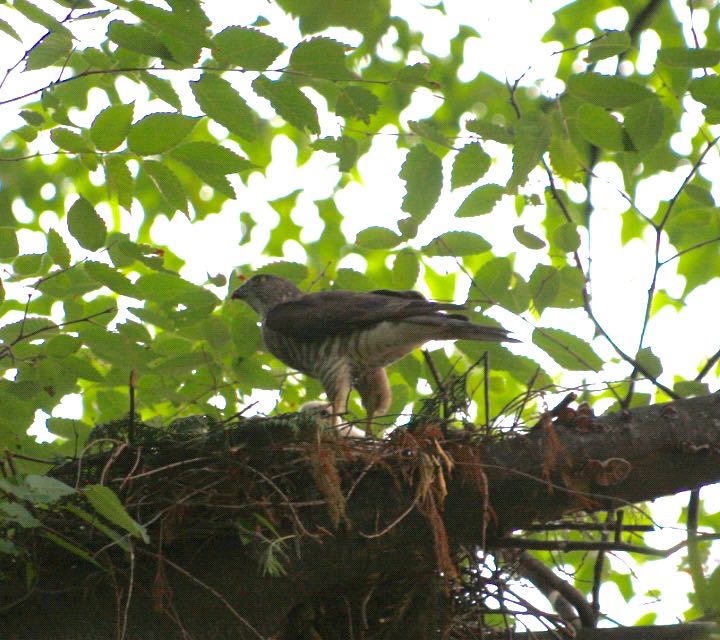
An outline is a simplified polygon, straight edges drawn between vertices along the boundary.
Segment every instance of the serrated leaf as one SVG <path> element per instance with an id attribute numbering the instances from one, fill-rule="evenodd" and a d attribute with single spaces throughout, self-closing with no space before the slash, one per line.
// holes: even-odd
<path id="1" fill-rule="evenodd" d="M 643 375 L 656 379 L 662 372 L 663 368 L 660 360 L 652 351 L 649 347 L 645 347 L 638 352 L 635 359 L 637 363 L 641 366 Z"/>
<path id="2" fill-rule="evenodd" d="M 547 245 L 544 240 L 527 231 L 523 225 L 518 225 L 513 228 L 513 234 L 520 244 L 532 250 L 538 250 L 543 248 Z"/>
<path id="3" fill-rule="evenodd" d="M 528 283 L 531 295 L 536 309 L 540 314 L 545 309 L 552 306 L 560 290 L 560 277 L 557 269 L 547 265 L 537 265 L 532 274 Z"/>
<path id="4" fill-rule="evenodd" d="M 172 209 L 171 213 L 177 210 L 182 211 L 185 215 L 189 215 L 187 196 L 184 187 L 174 171 L 161 162 L 145 159 L 142 164 L 143 169 L 147 172 L 153 182 Z"/>
<path id="5" fill-rule="evenodd" d="M 490 183 L 479 187 L 472 191 L 465 199 L 455 213 L 455 217 L 471 217 L 486 214 L 491 212 L 496 204 L 505 193 L 505 189 L 499 185 Z"/>
<path id="6" fill-rule="evenodd" d="M 427 120 L 415 121 L 409 120 L 407 124 L 411 132 L 423 138 L 442 146 L 449 146 L 448 140 L 442 133 L 436 123 L 431 120 Z"/>
<path id="7" fill-rule="evenodd" d="M 111 151 L 118 147 L 125 139 L 131 127 L 134 109 L 134 103 L 125 104 L 111 105 L 100 112 L 95 118 L 90 128 L 90 136 L 97 149 L 101 151 Z"/>
<path id="8" fill-rule="evenodd" d="M 335 106 L 335 113 L 340 117 L 356 119 L 369 124 L 371 117 L 380 109 L 380 100 L 374 93 L 363 87 L 347 86 L 340 88 Z"/>
<path id="9" fill-rule="evenodd" d="M 253 140 L 257 133 L 257 125 L 255 112 L 248 105 L 228 81 L 215 74 L 206 72 L 201 76 L 200 80 L 190 83 L 193 94 L 201 109 L 210 117 L 233 133 L 248 140 Z"/>
<path id="10" fill-rule="evenodd" d="M 552 238 L 552 245 L 565 252 L 574 252 L 580 247 L 580 238 L 575 224 L 570 222 L 560 225 L 554 232 Z"/>
<path id="11" fill-rule="evenodd" d="M 478 270 L 473 279 L 473 283 L 482 294 L 488 298 L 487 302 L 495 303 L 501 299 L 507 293 L 510 288 L 513 273 L 512 264 L 508 258 L 502 257 L 497 257 L 491 259 Z"/>
<path id="12" fill-rule="evenodd" d="M 60 148 L 75 153 L 89 152 L 91 149 L 88 143 L 80 134 L 63 127 L 57 127 L 51 130 L 50 135 L 52 142 Z"/>
<path id="13" fill-rule="evenodd" d="M 505 144 L 512 144 L 515 139 L 515 135 L 508 128 L 485 121 L 481 120 L 471 120 L 466 123 L 466 127 L 468 131 L 478 134 L 482 138 L 496 141 Z"/>
<path id="14" fill-rule="evenodd" d="M 646 87 L 631 80 L 616 76 L 608 76 L 593 72 L 587 72 L 570 76 L 568 83 L 568 91 L 573 95 L 589 103 L 612 109 L 620 109 L 642 101 L 654 96 L 653 92 Z"/>
<path id="15" fill-rule="evenodd" d="M 330 80 L 352 80 L 356 76 L 347 69 L 345 53 L 347 46 L 335 40 L 325 37 L 316 37 L 306 41 L 302 42 L 295 47 L 291 54 L 289 68 L 294 71 L 308 76 L 312 78 L 322 78 Z"/>
<path id="16" fill-rule="evenodd" d="M 84 264 L 85 271 L 92 279 L 119 294 L 138 299 L 143 299 L 136 288 L 127 277 L 115 269 L 103 263 L 92 261 L 86 261 Z"/>
<path id="17" fill-rule="evenodd" d="M 656 96 L 649 100 L 643 101 L 627 109 L 624 114 L 624 127 L 631 140 L 636 151 L 640 153 L 645 153 L 652 149 L 662 138 L 664 126 L 664 110 L 661 102 Z"/>
<path id="18" fill-rule="evenodd" d="M 60 234 L 54 229 L 49 229 L 47 233 L 47 250 L 54 263 L 64 269 L 68 268 L 70 263 L 70 252 Z"/>
<path id="19" fill-rule="evenodd" d="M 20 526 L 27 529 L 42 526 L 42 523 L 38 520 L 20 503 L 0 500 L 0 521 L 9 521 L 17 523 Z M 0 481 L 0 489 L 6 490 L 2 485 L 7 481 Z"/>
<path id="20" fill-rule="evenodd" d="M 674 384 L 673 390 L 683 397 L 700 396 L 704 396 L 710 393 L 708 384 L 692 380 L 685 381 L 679 381 Z"/>
<path id="21" fill-rule="evenodd" d="M 486 173 L 490 166 L 491 160 L 490 156 L 485 152 L 479 143 L 469 143 L 459 150 L 454 159 L 451 175 L 451 188 L 453 189 L 471 184 L 477 181 Z"/>
<path id="22" fill-rule="evenodd" d="M 402 249 L 395 257 L 391 275 L 394 288 L 402 290 L 412 289 L 416 284 L 420 269 L 420 263 L 417 253 L 411 249 Z"/>
<path id="23" fill-rule="evenodd" d="M 132 535 L 142 539 L 145 543 L 149 543 L 149 538 L 145 528 L 133 519 L 129 515 L 117 496 L 110 488 L 103 485 L 96 484 L 87 486 L 83 491 L 86 497 L 96 512 L 104 517 L 110 522 L 123 529 Z"/>
<path id="24" fill-rule="evenodd" d="M 88 200 L 80 196 L 70 208 L 67 214 L 67 222 L 70 233 L 78 242 L 82 247 L 90 251 L 95 251 L 103 247 L 106 239 L 107 231 L 105 223 L 95 210 Z"/>
<path id="25" fill-rule="evenodd" d="M 554 171 L 561 177 L 572 180 L 575 179 L 577 174 L 580 169 L 580 164 L 577 150 L 568 136 L 563 132 L 555 131 L 550 142 L 548 150 L 549 151 L 550 163 Z"/>
<path id="26" fill-rule="evenodd" d="M 237 26 L 230 26 L 214 36 L 212 43 L 212 53 L 216 60 L 224 65 L 239 66 L 247 69 L 264 70 L 269 67 L 285 48 L 283 44 L 273 37 L 254 29 Z"/>
<path id="27" fill-rule="evenodd" d="M 266 77 L 261 75 L 253 81 L 252 86 L 257 95 L 268 100 L 277 114 L 289 123 L 302 131 L 306 129 L 312 133 L 319 134 L 320 130 L 317 111 L 311 101 L 294 85 L 285 80 L 271 81 Z"/>
<path id="28" fill-rule="evenodd" d="M 343 172 L 351 171 L 354 166 L 358 156 L 358 144 L 354 139 L 346 136 L 342 136 L 338 138 L 327 137 L 316 140 L 312 143 L 312 148 L 334 154 L 338 157 L 338 169 Z"/>
<path id="29" fill-rule="evenodd" d="M 231 198 L 235 197 L 235 191 L 225 177 L 228 174 L 237 173 L 251 169 L 254 165 L 247 160 L 229 149 L 215 143 L 207 142 L 190 142 L 179 146 L 171 151 L 169 155 L 187 166 L 208 184 Z"/>
<path id="30" fill-rule="evenodd" d="M 146 116 L 131 126 L 127 138 L 128 148 L 134 152 L 143 155 L 155 155 L 169 150 L 176 146 L 190 134 L 197 124 L 200 118 L 184 116 L 178 113 L 154 113 Z"/>
<path id="31" fill-rule="evenodd" d="M 442 188 L 442 164 L 439 157 L 421 143 L 412 147 L 408 153 L 400 171 L 399 177 L 406 182 L 406 191 L 402 205 L 402 210 L 408 213 L 418 221 L 422 221 L 432 210 L 438 199 Z"/>
<path id="32" fill-rule="evenodd" d="M 402 241 L 402 238 L 389 229 L 382 227 L 374 226 L 361 230 L 357 235 L 355 243 L 361 247 L 371 249 L 389 249 L 394 247 Z"/>
<path id="33" fill-rule="evenodd" d="M 158 77 L 153 74 L 144 71 L 139 74 L 141 79 L 145 84 L 154 96 L 165 102 L 180 112 L 182 103 L 171 82 L 165 79 Z"/>
<path id="34" fill-rule="evenodd" d="M 491 246 L 485 239 L 474 233 L 466 231 L 451 231 L 442 234 L 431 241 L 423 247 L 422 251 L 427 256 L 455 256 L 457 257 L 475 255 L 489 250 Z"/>
<path id="35" fill-rule="evenodd" d="M 596 146 L 614 151 L 620 151 L 624 150 L 623 132 L 622 125 L 609 113 L 602 107 L 591 104 L 582 104 L 577 111 L 577 123 L 578 129 L 585 139 Z"/>
<path id="36" fill-rule="evenodd" d="M 592 42 L 589 48 L 587 58 L 587 63 L 592 63 L 621 54 L 632 46 L 630 34 L 625 31 L 608 31 L 605 35 Z"/>
<path id="37" fill-rule="evenodd" d="M 52 504 L 60 499 L 76 493 L 75 489 L 64 483 L 54 478 L 45 475 L 29 474 L 24 479 L 25 483 L 32 493 L 32 498 L 33 502 L 47 504 Z"/>
<path id="38" fill-rule="evenodd" d="M 59 334 L 46 341 L 46 352 L 49 357 L 58 358 L 64 358 L 74 353 L 82 346 L 82 342 L 80 338 L 66 334 Z"/>
<path id="39" fill-rule="evenodd" d="M 715 201 L 711 193 L 707 188 L 692 183 L 686 185 L 684 191 L 687 196 L 705 206 L 715 207 Z"/>
<path id="40" fill-rule="evenodd" d="M 515 127 L 515 143 L 513 147 L 513 171 L 506 188 L 507 191 L 513 191 L 525 183 L 531 170 L 538 164 L 549 145 L 551 132 L 551 122 L 544 113 L 531 111 L 522 116 Z"/>
<path id="41" fill-rule="evenodd" d="M 120 206 L 130 211 L 133 199 L 134 185 L 133 179 L 130 171 L 123 157 L 118 155 L 109 155 L 103 159 L 107 186 L 109 193 L 116 196 Z"/>
<path id="42" fill-rule="evenodd" d="M 300 282 L 308 277 L 308 270 L 307 266 L 296 262 L 278 261 L 266 265 L 255 271 L 258 273 L 265 273 L 280 276 L 288 279 L 294 282 Z"/>
<path id="43" fill-rule="evenodd" d="M 28 54 L 26 62 L 26 68 L 28 71 L 42 69 L 51 66 L 57 62 L 66 61 L 71 53 L 73 44 L 71 36 L 64 32 L 51 32 L 42 39 L 39 44 L 35 45 Z"/>
<path id="44" fill-rule="evenodd" d="M 121 47 L 135 52 L 153 57 L 166 58 L 171 58 L 170 52 L 157 36 L 145 27 L 137 24 L 129 24 L 118 20 L 114 20 L 110 22 L 107 33 L 108 39 Z"/>
<path id="45" fill-rule="evenodd" d="M 164 306 L 174 307 L 181 304 L 189 309 L 193 307 L 208 313 L 219 303 L 217 297 L 210 291 L 187 281 L 173 274 L 156 272 L 141 276 L 135 283 L 136 288 L 146 300 L 150 300 Z"/>
<path id="46" fill-rule="evenodd" d="M 10 260 L 16 257 L 19 252 L 19 247 L 15 227 L 0 227 L 0 260 Z"/>
<path id="47" fill-rule="evenodd" d="M 64 25 L 51 15 L 38 7 L 27 0 L 15 0 L 13 4 L 14 9 L 31 21 L 44 27 L 51 32 L 63 34 L 70 37 L 71 33 Z"/>
<path id="48" fill-rule="evenodd" d="M 695 78 L 691 79 L 688 86 L 690 94 L 695 100 L 715 109 L 720 109 L 720 76 L 713 75 L 700 78 Z"/>
<path id="49" fill-rule="evenodd" d="M 658 50 L 657 57 L 657 62 L 669 66 L 687 68 L 698 68 L 713 67 L 720 64 L 720 50 L 708 48 L 696 48 L 690 49 L 683 47 L 669 47 Z"/>
<path id="50" fill-rule="evenodd" d="M 574 335 L 562 330 L 547 328 L 538 328 L 533 331 L 532 341 L 563 368 L 574 371 L 598 371 L 603 367 L 603 362 L 588 343 Z"/>

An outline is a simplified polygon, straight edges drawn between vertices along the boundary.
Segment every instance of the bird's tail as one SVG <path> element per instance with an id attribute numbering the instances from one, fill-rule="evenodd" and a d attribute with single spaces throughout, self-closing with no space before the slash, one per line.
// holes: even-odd
<path id="1" fill-rule="evenodd" d="M 437 316 L 415 317 L 410 321 L 428 328 L 432 327 L 432 339 L 443 340 L 450 340 L 461 339 L 492 342 L 519 342 L 514 338 L 510 337 L 508 331 L 502 328 L 485 325 L 475 324 L 461 316 L 454 317 L 449 315 L 435 315 Z"/>

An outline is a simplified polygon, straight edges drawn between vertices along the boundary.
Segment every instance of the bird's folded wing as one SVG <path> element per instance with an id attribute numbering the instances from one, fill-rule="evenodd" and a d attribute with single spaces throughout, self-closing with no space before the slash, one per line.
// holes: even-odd
<path id="1" fill-rule="evenodd" d="M 454 311 L 464 309 L 460 305 L 434 302 L 426 299 L 419 294 L 409 296 L 405 291 L 396 296 L 389 291 L 382 290 L 381 292 L 330 291 L 307 294 L 297 299 L 279 304 L 268 313 L 265 322 L 266 327 L 285 335 L 305 339 L 310 339 L 350 333 L 367 328 L 384 321 L 400 320 L 416 316 L 433 315 L 445 310 Z"/>

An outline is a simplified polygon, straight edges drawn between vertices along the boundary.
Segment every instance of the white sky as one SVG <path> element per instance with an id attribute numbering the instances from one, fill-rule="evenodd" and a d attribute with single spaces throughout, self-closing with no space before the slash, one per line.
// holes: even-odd
<path id="1" fill-rule="evenodd" d="M 331 196 L 337 176 L 334 156 L 320 153 L 298 168 L 293 144 L 281 137 L 273 143 L 273 160 L 265 176 L 253 173 L 246 186 L 234 179 L 239 198 L 226 204 L 221 213 L 192 224 L 179 212 L 170 220 L 161 216 L 152 227 L 152 238 L 188 261 L 181 275 L 202 284 L 208 274 L 227 273 L 240 264 L 263 265 L 262 248 L 279 217 L 266 202 L 302 188 L 293 219 L 304 227 L 302 239 L 309 242 L 320 234 L 321 224 L 313 201 Z M 447 17 L 412 0 L 394 0 L 393 12 L 407 18 L 411 27 L 425 34 L 423 45 L 431 53 L 445 56 L 460 19 L 475 27 L 482 36 L 469 42 L 460 76 L 468 80 L 481 70 L 511 83 L 524 73 L 523 85 L 552 77 L 557 64 L 558 43 L 541 43 L 541 37 L 552 24 L 551 12 L 566 2 L 513 0 L 473 3 L 462 0 L 446 0 Z M 635 353 L 653 261 L 651 239 L 619 246 L 621 215 L 627 205 L 617 193 L 623 182 L 615 165 L 600 163 L 593 195 L 593 304 L 599 320 L 623 349 Z M 689 295 L 687 305 L 680 313 L 666 307 L 652 319 L 646 341 L 666 367 L 662 381 L 672 387 L 674 375 L 691 379 L 705 358 L 720 348 L 717 320 L 720 278 Z M 397 148 L 391 135 L 375 137 L 371 151 L 358 163 L 363 183 L 351 183 L 337 194 L 336 201 L 345 218 L 343 228 L 350 238 L 368 225 L 394 226 L 402 214 L 403 183 L 397 177 L 406 152 Z M 516 269 L 527 278 L 540 256 L 516 244 L 511 229 L 521 223 L 530 231 L 542 236 L 543 207 L 527 207 L 520 220 L 509 197 L 490 215 L 460 220 L 451 216 L 472 187 L 444 193 L 413 245 L 419 247 L 443 230 L 460 229 L 475 231 L 490 241 L 497 255 L 517 254 Z M 658 612 L 658 624 L 675 622 L 687 606 L 686 594 L 692 589 L 686 572 L 678 572 L 676 558 L 635 566 L 637 597 L 627 606 L 611 584 L 602 593 L 603 608 L 612 611 L 615 619 L 627 625 L 649 610 Z M 218 29 L 231 24 L 248 24 L 260 13 L 270 18 L 272 34 L 291 46 L 302 38 L 293 22 L 264 0 L 245 0 L 228 10 L 228 3 L 210 0 L 205 4 Z M 639 190 L 637 201 L 641 209 L 652 213 L 658 200 L 671 198 L 685 173 L 653 177 Z M 495 316 L 525 342 L 512 348 L 543 363 L 552 374 L 561 370 L 529 342 L 532 325 L 501 310 Z M 565 328 L 590 341 L 594 331 L 582 312 L 546 311 L 540 324 Z M 57 71 L 14 75 L 0 94 L 0 100 L 45 84 Z M 509 151 L 490 142 L 485 146 L 496 161 L 483 181 L 504 183 L 510 175 Z M 430 116 L 437 106 L 437 97 L 420 90 L 402 116 L 404 121 Z M 662 509 L 653 509 L 660 523 L 673 526 L 687 496 L 662 499 Z M 608 366 L 599 377 L 565 375 L 564 382 L 572 386 L 586 379 L 598 381 L 620 379 L 629 373 L 627 365 Z M 598 28 L 623 29 L 628 13 L 618 6 L 599 15 Z M 143 104 L 130 82 L 119 80 L 118 86 L 128 100 L 138 100 L 138 115 L 168 108 L 164 105 Z M 249 211 L 257 223 L 250 246 L 239 247 L 241 211 Z M 685 132 L 672 141 L 676 149 L 683 149 L 697 128 L 696 110 L 690 100 Z M 18 235 L 23 252 L 44 251 L 44 235 L 22 230 Z M 649 33 L 643 40 L 639 66 L 651 71 L 657 43 Z M 0 129 L 19 127 L 18 103 L 0 109 Z M 662 272 L 661 286 L 678 296 L 684 285 L 671 266 Z M 137 202 L 132 214 L 122 214 L 122 230 L 134 234 L 143 214 Z M 320 97 L 311 94 L 323 117 L 324 136 L 339 130 Z M 3 60 L 15 62 L 24 49 L 2 35 Z M 78 123 L 90 123 L 105 99 L 98 93 L 91 112 L 72 115 Z M 287 243 L 285 258 L 304 262 L 304 249 L 296 243 Z M 540 90 L 551 96 L 562 91 L 562 83 L 549 79 L 540 83 Z M 260 412 L 273 410 L 275 394 L 258 394 Z M 647 540 L 665 548 L 675 543 L 667 530 Z M 69 402 L 53 414 L 79 418 L 78 404 Z M 714 495 L 705 505 L 712 512 L 720 509 L 717 488 L 704 490 L 703 496 Z M 661 587 L 664 594 L 660 605 L 641 595 L 648 589 Z M 717 150 L 701 173 L 719 176 Z M 615 355 L 606 344 L 598 340 L 593 345 L 606 361 Z M 531 181 L 525 192 L 542 192 L 545 184 L 541 176 Z M 181 93 L 189 115 L 196 112 L 190 92 L 183 88 Z M 674 10 L 687 21 L 689 15 L 684 1 L 673 0 Z M 433 258 L 433 266 L 455 270 L 454 260 Z M 363 268 L 360 256 L 347 256 L 341 265 Z M 353 45 L 356 35 L 340 29 L 335 36 Z M 43 227 L 55 226 L 54 213 L 42 217 Z M 43 32 L 25 25 L 23 35 L 38 36 Z M 695 11 L 696 26 L 702 27 L 705 11 Z M 83 254 L 75 242 L 69 237 L 75 258 Z M 10 10 L 0 5 L 0 18 L 10 19 Z M 578 42 L 589 40 L 593 33 L 578 33 Z M 233 74 L 232 82 L 247 83 L 242 74 Z M 109 207 L 97 209 L 110 222 Z M 720 184 L 715 184 L 714 197 L 720 201 Z M 87 36 L 102 38 L 103 28 Z M 259 100 L 255 106 L 267 113 L 267 107 Z M 444 160 L 448 170 L 452 155 Z"/>

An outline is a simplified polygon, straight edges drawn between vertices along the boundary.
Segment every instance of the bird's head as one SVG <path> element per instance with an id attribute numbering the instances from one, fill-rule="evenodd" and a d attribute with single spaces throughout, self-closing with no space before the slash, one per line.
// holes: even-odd
<path id="1" fill-rule="evenodd" d="M 268 274 L 258 274 L 250 278 L 232 293 L 231 298 L 245 301 L 250 306 L 262 317 L 264 318 L 271 309 L 281 303 L 295 299 L 302 295 L 302 291 L 292 282 L 284 278 Z"/>

